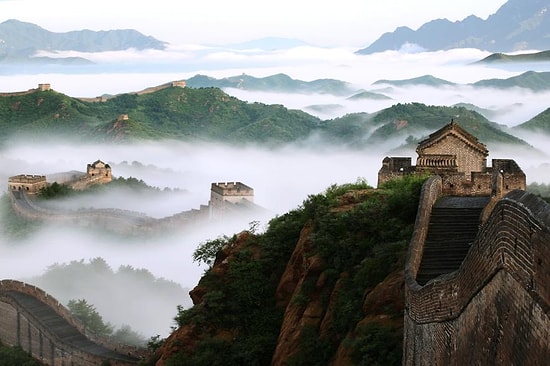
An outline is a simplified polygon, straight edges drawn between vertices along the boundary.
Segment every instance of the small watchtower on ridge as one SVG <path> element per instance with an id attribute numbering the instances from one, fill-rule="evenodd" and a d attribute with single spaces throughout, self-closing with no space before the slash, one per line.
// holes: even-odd
<path id="1" fill-rule="evenodd" d="M 254 202 L 254 190 L 250 187 L 240 182 L 221 182 L 219 183 L 212 183 L 211 188 L 211 196 L 209 204 L 210 210 L 210 216 L 213 218 L 221 217 L 232 211 L 235 211 L 242 207 L 247 207 Z"/>

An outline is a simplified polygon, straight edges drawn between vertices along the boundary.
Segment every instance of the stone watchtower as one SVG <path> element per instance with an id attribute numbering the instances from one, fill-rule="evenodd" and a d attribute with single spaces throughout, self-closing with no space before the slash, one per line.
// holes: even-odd
<path id="1" fill-rule="evenodd" d="M 526 189 L 526 177 L 522 170 L 512 159 L 492 159 L 492 167 L 487 166 L 488 149 L 474 136 L 466 131 L 452 120 L 449 124 L 429 135 L 429 137 L 418 144 L 416 151 L 418 155 L 416 166 L 411 165 L 411 157 L 385 157 L 378 175 L 378 186 L 394 178 L 410 174 L 421 174 L 438 175 L 442 177 L 443 187 L 443 192 L 448 195 L 470 196 L 501 196 L 515 189 Z"/>
<path id="2" fill-rule="evenodd" d="M 250 187 L 240 182 L 223 182 L 221 183 L 212 183 L 211 188 L 211 196 L 209 205 L 210 209 L 210 218 L 219 218 L 226 215 L 240 205 L 254 202 L 254 190 Z"/>
<path id="3" fill-rule="evenodd" d="M 111 169 L 110 165 L 105 163 L 100 160 L 98 160 L 93 163 L 87 165 L 87 171 L 86 175 L 89 179 L 93 180 L 98 183 L 107 183 L 112 181 Z"/>
<path id="4" fill-rule="evenodd" d="M 37 194 L 41 188 L 46 188 L 47 184 L 46 177 L 42 175 L 32 175 L 20 174 L 22 175 L 13 176 L 8 178 L 8 189 L 11 191 L 23 191 L 29 194 Z"/>
<path id="5" fill-rule="evenodd" d="M 432 174 L 459 173 L 464 174 L 466 179 L 470 179 L 472 172 L 483 172 L 486 168 L 488 151 L 485 145 L 479 142 L 477 138 L 464 130 L 456 122 L 452 121 L 447 125 L 433 133 L 426 139 L 420 142 L 416 150 L 418 154 L 416 170 L 420 172 L 428 172 Z"/>
<path id="6" fill-rule="evenodd" d="M 73 189 L 78 190 L 82 190 L 87 188 L 92 185 L 97 184 L 103 184 L 108 183 L 112 181 L 112 176 L 111 169 L 110 165 L 105 163 L 100 160 L 98 160 L 90 164 L 87 164 L 86 174 L 71 182 L 70 185 Z"/>

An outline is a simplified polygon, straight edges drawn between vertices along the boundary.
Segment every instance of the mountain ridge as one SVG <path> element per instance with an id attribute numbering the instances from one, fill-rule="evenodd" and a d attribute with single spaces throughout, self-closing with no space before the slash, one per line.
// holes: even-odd
<path id="1" fill-rule="evenodd" d="M 91 52 L 118 51 L 133 48 L 140 50 L 149 49 L 162 49 L 166 48 L 166 43 L 158 40 L 151 36 L 146 36 L 136 30 L 128 29 L 92 31 L 88 29 L 58 33 L 49 31 L 37 25 L 12 19 L 0 23 L 0 63 L 28 62 L 43 63 L 60 63 L 64 59 L 44 59 L 36 58 L 35 54 L 39 51 L 68 51 Z"/>
<path id="2" fill-rule="evenodd" d="M 393 32 L 385 33 L 367 47 L 357 50 L 356 54 L 363 55 L 392 50 L 398 51 L 407 45 L 415 45 L 417 49 L 428 51 L 446 50 L 457 48 L 475 48 L 495 52 L 507 52 L 528 49 L 536 49 L 541 50 L 550 49 L 550 15 L 548 11 L 550 7 L 550 0 L 509 0 L 485 20 L 472 15 L 458 21 L 452 22 L 447 19 L 436 19 L 425 23 L 416 30 L 404 26 L 396 28 Z"/>
<path id="3" fill-rule="evenodd" d="M 255 77 L 242 73 L 244 74 L 218 79 L 204 75 L 198 74 L 186 80 L 186 86 L 194 88 L 206 87 L 229 88 L 234 88 L 253 91 L 259 91 L 305 93 L 333 94 L 334 95 L 349 95 L 357 92 L 350 83 L 343 81 L 332 79 L 319 79 L 311 81 L 306 81 L 294 79 L 284 73 L 280 73 L 260 78 Z"/>
<path id="4" fill-rule="evenodd" d="M 372 114 L 357 113 L 330 120 L 322 120 L 303 111 L 288 109 L 282 105 L 245 102 L 229 95 L 217 88 L 188 88 L 179 83 L 167 83 L 160 87 L 147 88 L 148 92 L 125 93 L 100 101 L 87 101 L 70 97 L 52 90 L 32 90 L 25 92 L 0 94 L 0 131 L 3 143 L 17 136 L 40 139 L 50 135 L 59 138 L 82 139 L 86 141 L 121 142 L 168 139 L 245 144 L 261 144 L 265 146 L 279 146 L 290 143 L 305 143 L 316 136 L 331 144 L 353 148 L 363 148 L 370 143 L 382 143 L 395 138 L 398 144 L 405 142 L 410 136 L 438 128 L 459 114 L 466 128 L 473 128 L 473 132 L 489 143 L 508 143 L 529 146 L 526 142 L 513 136 L 501 126 L 497 126 L 478 113 L 462 107 L 428 106 L 421 103 L 397 104 Z M 408 127 L 394 131 L 391 126 L 403 120 L 409 121 Z M 417 126 L 416 132 L 410 127 Z M 385 124 L 385 129 L 379 130 Z"/>
<path id="5" fill-rule="evenodd" d="M 493 88 L 506 89 L 518 87 L 528 89 L 535 92 L 538 92 L 550 90 L 550 72 L 525 71 L 521 74 L 504 79 L 497 78 L 480 80 L 476 82 L 467 84 L 458 84 L 442 79 L 437 78 L 431 75 L 426 75 L 408 79 L 393 80 L 383 79 L 375 81 L 373 85 L 387 84 L 394 86 L 401 86 L 424 85 L 436 87 L 467 85 L 482 88 L 492 87 Z"/>

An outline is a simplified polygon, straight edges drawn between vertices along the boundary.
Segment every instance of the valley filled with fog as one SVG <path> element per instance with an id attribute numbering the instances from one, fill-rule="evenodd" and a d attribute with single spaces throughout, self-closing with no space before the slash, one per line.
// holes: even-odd
<path id="1" fill-rule="evenodd" d="M 471 64 L 489 54 L 476 50 L 458 50 L 430 53 L 387 52 L 365 56 L 354 55 L 352 50 L 303 47 L 277 51 L 212 49 L 188 46 L 164 51 L 122 52 L 85 55 L 97 64 L 86 70 L 50 73 L 0 74 L 2 92 L 27 90 L 39 83 L 51 83 L 53 90 L 75 97 L 91 97 L 136 91 L 175 80 L 184 80 L 198 74 L 221 78 L 244 73 L 258 77 L 284 73 L 295 79 L 308 80 L 330 78 L 350 82 L 357 90 L 381 93 L 390 98 L 382 100 L 364 99 L 351 101 L 348 96 L 287 94 L 230 89 L 224 91 L 242 100 L 283 105 L 288 108 L 301 109 L 322 119 L 331 119 L 355 112 L 373 113 L 398 103 L 419 102 L 429 105 L 470 104 L 487 111 L 485 115 L 489 120 L 510 127 L 523 123 L 550 107 L 550 92 L 535 92 L 524 89 L 481 89 L 468 85 L 482 79 L 508 78 L 529 70 L 550 71 L 549 63 L 502 68 Z M 122 190 L 75 198 L 59 204 L 66 208 L 115 208 L 140 212 L 154 218 L 163 218 L 208 204 L 211 183 L 240 181 L 254 189 L 254 202 L 269 211 L 267 216 L 258 218 L 260 231 L 270 218 L 298 207 L 308 195 L 322 192 L 331 185 L 354 182 L 360 178 L 375 187 L 381 160 L 404 141 L 395 141 L 390 145 L 364 146 L 355 150 L 339 148 L 314 137 L 297 145 L 272 148 L 173 141 L 155 141 L 136 144 L 72 144 L 66 141 L 46 142 L 12 141 L 0 150 L 0 188 L 6 192 L 8 177 L 20 174 L 37 174 L 49 176 L 64 172 L 85 171 L 86 165 L 99 159 L 109 164 L 115 177 L 133 177 L 160 189 L 156 193 L 146 194 Z M 201 242 L 248 229 L 249 221 L 241 221 L 202 225 L 194 230 L 182 230 L 156 237 L 123 239 L 88 230 L 61 228 L 53 224 L 45 224 L 23 238 L 0 238 L 0 278 L 28 280 L 41 275 L 50 265 L 102 257 L 113 270 L 126 265 L 149 270 L 156 277 L 175 282 L 187 291 L 196 285 L 206 267 L 193 263 L 192 253 Z M 100 296 L 102 283 L 84 283 L 92 291 L 75 293 L 75 297 L 86 297 L 108 321 L 116 325 L 127 324 L 148 337 L 156 334 L 167 335 L 178 305 L 191 306 L 188 297 L 173 301 L 162 309 L 139 298 L 111 301 Z M 547 136 L 519 136 L 541 152 L 527 154 L 502 146 L 489 146 L 490 158 L 508 158 L 516 160 L 527 175 L 527 182 L 550 183 Z M 461 85 L 441 87 L 419 86 L 399 87 L 373 83 L 381 79 L 400 80 L 429 74 Z M 45 289 L 55 297 L 72 298 L 53 287 Z M 125 307 L 140 311 L 121 311 Z M 412 149 L 408 156 L 417 157 Z"/>

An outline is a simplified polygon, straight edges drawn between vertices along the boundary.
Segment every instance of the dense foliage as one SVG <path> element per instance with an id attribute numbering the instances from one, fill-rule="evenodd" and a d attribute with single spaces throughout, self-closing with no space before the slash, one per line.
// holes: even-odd
<path id="1" fill-rule="evenodd" d="M 67 197 L 73 195 L 75 192 L 71 187 L 65 184 L 61 184 L 55 182 L 45 187 L 41 188 L 38 194 L 38 197 L 44 199 L 49 199 Z"/>
<path id="2" fill-rule="evenodd" d="M 128 325 L 124 325 L 117 329 L 111 324 L 103 320 L 103 318 L 96 309 L 94 305 L 90 304 L 84 299 L 80 299 L 78 300 L 70 300 L 67 305 L 68 308 L 74 317 L 75 316 L 82 324 L 87 332 L 92 332 L 94 335 L 102 337 L 108 337 L 114 342 L 129 345 L 143 347 L 145 344 L 145 340 L 143 336 L 134 330 Z"/>
<path id="3" fill-rule="evenodd" d="M 95 193 L 99 191 L 107 191 L 116 188 L 125 188 L 136 191 L 160 192 L 161 190 L 157 187 L 153 187 L 146 184 L 143 180 L 132 177 L 125 178 L 123 177 L 117 177 L 108 183 L 91 185 L 86 190 L 75 190 L 66 184 L 61 184 L 54 182 L 46 187 L 39 189 L 38 198 L 43 199 L 56 199 L 78 195 L 88 194 L 91 192 Z"/>
<path id="4" fill-rule="evenodd" d="M 81 299 L 77 300 L 70 300 L 67 305 L 68 308 L 74 317 L 75 316 L 82 323 L 86 331 L 89 331 L 98 336 L 110 336 L 113 332 L 113 326 L 105 321 L 104 323 L 102 316 L 97 311 L 93 305 L 88 303 L 85 299 Z"/>
<path id="5" fill-rule="evenodd" d="M 309 196 L 300 207 L 272 220 L 264 234 L 237 235 L 230 238 L 219 238 L 209 243 L 202 243 L 194 257 L 211 264 L 214 259 L 226 263 L 226 272 L 222 275 L 215 265 L 205 273 L 198 286 L 205 292 L 201 303 L 187 310 L 180 307 L 175 319 L 179 327 L 191 327 L 201 330 L 194 353 L 183 350 L 171 358 L 165 365 L 270 365 L 278 337 L 285 308 L 277 305 L 275 297 L 276 287 L 305 226 L 312 228 L 310 256 L 320 255 L 324 263 L 323 272 L 324 286 L 317 289 L 318 277 L 305 278 L 299 294 L 290 301 L 293 305 L 305 306 L 314 294 L 327 306 L 330 300 L 332 317 L 330 325 L 321 333 L 318 327 L 306 326 L 301 333 L 300 348 L 289 360 L 289 365 L 328 364 L 342 341 L 350 346 L 352 358 L 359 364 L 399 365 L 401 361 L 402 311 L 388 308 L 388 320 L 383 323 L 367 321 L 361 326 L 356 326 L 366 316 L 362 309 L 362 301 L 366 291 L 373 288 L 391 273 L 403 268 L 405 251 L 413 229 L 420 189 L 424 177 L 410 177 L 393 181 L 378 189 L 372 189 L 363 182 L 330 187 L 325 193 Z M 230 260 L 223 260 L 226 251 L 232 252 Z M 333 291 L 337 282 L 339 291 Z"/>
<path id="6" fill-rule="evenodd" d="M 533 182 L 529 184 L 528 184 L 526 188 L 526 191 L 530 193 L 534 194 L 540 197 L 545 201 L 550 203 L 550 184 L 549 184 Z"/>
<path id="7" fill-rule="evenodd" d="M 403 140 L 409 136 L 438 129 L 454 118 L 459 120 L 461 125 L 485 142 L 524 143 L 478 113 L 462 107 L 427 106 L 420 103 L 398 104 L 371 115 L 362 113 L 349 115 L 332 120 L 323 121 L 300 110 L 290 110 L 281 105 L 268 105 L 261 103 L 249 103 L 230 96 L 217 88 L 193 88 L 165 87 L 149 93 L 121 94 L 102 102 L 92 102 L 69 97 L 54 91 L 35 91 L 25 94 L 0 97 L 0 144 L 17 135 L 24 135 L 27 140 L 35 138 L 42 140 L 46 137 L 68 140 L 87 141 L 129 141 L 149 139 L 172 139 L 202 141 L 216 141 L 229 143 L 278 144 L 301 141 L 319 135 L 332 142 L 354 146 L 364 146 L 364 140 L 368 138 L 368 143 L 378 143 L 394 137 Z M 323 80 L 321 88 L 330 88 L 330 80 Z M 408 125 L 402 125 L 401 121 L 408 121 Z M 124 114 L 129 118 L 118 118 Z M 373 132 L 373 126 L 379 128 Z"/>
<path id="8" fill-rule="evenodd" d="M 480 141 L 527 145 L 524 141 L 507 133 L 497 124 L 489 121 L 483 116 L 477 112 L 473 111 L 461 106 L 452 107 L 438 106 L 428 106 L 421 103 L 409 103 L 403 104 L 399 103 L 378 113 L 373 119 L 373 123 L 379 126 L 367 140 L 371 143 L 379 143 L 391 138 L 414 136 L 418 138 L 428 137 L 424 134 L 430 133 L 439 129 L 454 119 L 462 127 L 467 131 L 477 137 Z"/>
<path id="9" fill-rule="evenodd" d="M 94 332 L 114 337 L 118 342 L 134 345 L 145 345 L 145 339 L 152 334 L 142 334 L 132 329 L 132 325 L 147 323 L 141 314 L 143 309 L 154 309 L 159 314 L 169 314 L 178 304 L 182 304 L 187 298 L 188 289 L 183 288 L 175 282 L 163 278 L 155 277 L 149 270 L 128 265 L 122 265 L 114 271 L 103 258 L 97 257 L 88 261 L 80 260 L 67 263 L 57 263 L 50 265 L 40 276 L 25 280 L 52 294 L 62 303 L 69 303 L 69 307 L 86 324 L 90 323 L 89 328 Z M 105 328 L 98 319 L 99 311 L 94 315 L 95 308 L 101 309 L 101 320 L 107 308 L 111 316 L 110 320 L 121 322 L 115 326 L 104 321 Z M 140 308 L 133 307 L 136 303 L 140 303 Z M 188 306 L 189 302 L 184 303 Z"/>
<path id="10" fill-rule="evenodd" d="M 39 366 L 43 364 L 34 359 L 26 352 L 20 347 L 12 347 L 6 346 L 0 343 L 0 366 Z"/>

